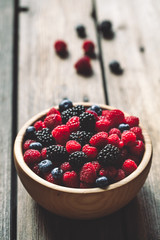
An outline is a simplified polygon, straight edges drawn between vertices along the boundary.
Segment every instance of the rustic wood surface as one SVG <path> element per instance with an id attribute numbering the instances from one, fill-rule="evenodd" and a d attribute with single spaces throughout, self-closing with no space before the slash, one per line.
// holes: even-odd
<path id="1" fill-rule="evenodd" d="M 37 240 L 64 239 L 68 240 L 89 239 L 150 240 L 160 240 L 160 177 L 159 173 L 160 167 L 159 157 L 160 153 L 159 141 L 160 137 L 160 120 L 159 116 L 160 102 L 160 75 L 159 60 L 160 50 L 159 46 L 160 38 L 160 2 L 156 0 L 141 1 L 113 0 L 83 0 L 79 1 L 51 0 L 44 1 L 40 0 L 14 0 L 14 4 L 24 7 L 20 13 L 13 7 L 13 1 L 7 0 L 1 0 L 0 5 L 0 51 L 0 110 L 2 119 L 0 134 L 1 145 L 0 150 L 0 176 L 0 239 Z M 17 190 L 17 219 L 16 212 L 12 212 L 13 191 L 11 197 L 11 175 L 13 179 L 13 170 L 11 164 L 12 135 L 15 136 L 11 128 L 16 127 L 15 123 L 16 117 L 18 129 L 30 118 L 37 113 L 58 103 L 64 97 L 68 97 L 74 102 L 83 100 L 88 98 L 90 102 L 105 103 L 109 98 L 109 104 L 121 109 L 131 114 L 139 116 L 143 124 L 148 131 L 152 139 L 154 152 L 152 168 L 147 181 L 136 198 L 124 208 L 112 215 L 95 220 L 70 220 L 52 214 L 37 205 L 26 192 L 19 180 Z M 93 40 L 96 46 L 97 59 L 92 60 L 94 73 L 91 77 L 85 78 L 77 75 L 73 66 L 77 59 L 84 55 L 81 47 L 84 40 L 77 37 L 74 27 L 80 23 L 85 24 L 87 31 L 87 38 Z M 13 48 L 14 27 L 13 20 L 13 13 L 19 17 L 19 61 L 18 94 L 16 99 L 16 94 L 15 78 L 12 82 L 12 72 L 14 67 Z M 97 32 L 96 24 L 105 19 L 112 20 L 115 37 L 111 40 L 103 39 Z M 69 45 L 69 57 L 65 59 L 60 59 L 53 50 L 53 42 L 58 39 L 64 39 Z M 108 63 L 114 59 L 118 60 L 124 68 L 124 74 L 120 77 L 109 72 Z M 94 2 L 97 15 L 96 23 L 90 15 Z M 16 101 L 18 102 L 18 115 L 13 113 Z M 13 215 L 17 221 L 17 226 L 13 222 Z M 144 47 L 144 52 L 140 51 L 140 47 Z M 12 93 L 15 98 L 12 102 Z M 14 192 L 16 196 L 16 188 Z M 14 231 L 10 229 L 14 227 Z"/>

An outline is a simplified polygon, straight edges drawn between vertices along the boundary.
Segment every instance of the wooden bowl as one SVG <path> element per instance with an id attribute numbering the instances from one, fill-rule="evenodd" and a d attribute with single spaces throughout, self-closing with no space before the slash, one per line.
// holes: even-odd
<path id="1" fill-rule="evenodd" d="M 143 185 L 146 179 L 150 169 L 151 164 L 152 152 L 152 147 L 150 139 L 145 129 L 142 128 L 143 133 L 145 142 L 145 150 L 143 158 L 137 169 L 134 172 L 124 179 L 116 183 L 109 185 L 106 189 L 94 188 L 82 189 L 70 188 L 61 186 L 48 182 L 37 175 L 30 169 L 24 161 L 23 157 L 22 146 L 24 135 L 27 127 L 34 124 L 38 120 L 44 117 L 48 110 L 48 109 L 31 118 L 23 127 L 22 127 L 17 136 L 15 141 L 14 150 L 14 156 L 16 169 L 22 183 L 28 192 L 35 201 L 43 207 L 52 212 L 56 214 L 70 218 L 83 219 L 89 219 L 98 218 L 112 213 L 123 207 L 133 199 Z M 115 108 L 105 105 L 100 105 L 102 109 L 107 109 L 111 110 Z M 85 103 L 75 103 L 75 105 L 82 104 L 87 107 L 91 106 L 93 104 Z"/>

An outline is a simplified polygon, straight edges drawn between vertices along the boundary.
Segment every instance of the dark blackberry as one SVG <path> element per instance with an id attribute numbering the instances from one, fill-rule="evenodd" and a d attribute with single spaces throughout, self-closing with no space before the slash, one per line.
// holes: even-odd
<path id="1" fill-rule="evenodd" d="M 74 107 L 73 108 L 77 115 L 78 116 L 84 112 L 85 112 L 85 107 L 82 105 L 78 105 Z"/>
<path id="2" fill-rule="evenodd" d="M 78 170 L 86 163 L 88 159 L 87 160 L 87 156 L 84 152 L 80 151 L 76 151 L 69 155 L 69 159 L 68 160 L 70 164 L 73 168 L 73 169 Z"/>
<path id="3" fill-rule="evenodd" d="M 82 113 L 79 117 L 80 121 L 80 124 L 81 130 L 85 130 L 89 132 L 94 131 L 95 129 L 95 118 L 93 114 L 86 112 Z"/>
<path id="4" fill-rule="evenodd" d="M 47 158 L 54 162 L 61 164 L 62 163 L 68 160 L 68 154 L 65 147 L 56 145 L 52 145 L 52 146 L 47 147 Z"/>
<path id="5" fill-rule="evenodd" d="M 70 108 L 66 110 L 61 113 L 62 122 L 63 124 L 67 123 L 67 122 L 71 117 L 76 116 L 76 110 L 75 112 L 74 108 Z"/>
<path id="6" fill-rule="evenodd" d="M 108 166 L 110 165 L 115 166 L 116 164 L 119 160 L 120 156 L 120 151 L 118 147 L 117 149 L 117 147 L 110 144 L 107 144 L 99 153 L 97 159 L 100 164 L 100 165 L 104 166 Z"/>
<path id="7" fill-rule="evenodd" d="M 71 133 L 70 138 L 70 140 L 74 140 L 80 143 L 81 145 L 82 146 L 83 146 L 88 143 L 90 139 L 94 134 L 93 132 L 79 131 Z"/>
<path id="8" fill-rule="evenodd" d="M 47 146 L 55 144 L 55 139 L 53 138 L 51 133 L 49 129 L 47 128 L 45 128 L 36 132 L 36 137 L 37 141 L 41 143 L 43 146 L 43 147 L 47 147 Z"/>

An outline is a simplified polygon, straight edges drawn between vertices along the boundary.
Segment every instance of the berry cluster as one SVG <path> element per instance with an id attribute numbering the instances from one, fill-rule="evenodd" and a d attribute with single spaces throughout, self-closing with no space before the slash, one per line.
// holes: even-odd
<path id="1" fill-rule="evenodd" d="M 139 119 L 134 116 L 125 116 L 123 112 L 118 109 L 110 110 L 104 110 L 96 105 L 92 105 L 89 109 L 81 105 L 74 106 L 70 100 L 64 99 L 59 105 L 59 110 L 52 108 L 48 111 L 43 121 L 41 120 L 35 122 L 33 126 L 29 126 L 26 130 L 23 146 L 24 160 L 29 167 L 38 175 L 48 181 L 57 184 L 68 187 L 79 188 L 107 187 L 110 184 L 114 183 L 123 179 L 134 171 L 137 167 L 142 159 L 145 148 L 142 130 L 139 125 Z"/>

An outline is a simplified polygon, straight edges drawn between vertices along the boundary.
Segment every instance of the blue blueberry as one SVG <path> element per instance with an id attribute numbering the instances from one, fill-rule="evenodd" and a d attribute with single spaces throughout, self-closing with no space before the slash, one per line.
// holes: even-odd
<path id="1" fill-rule="evenodd" d="M 34 126 L 29 126 L 26 130 L 25 137 L 29 139 L 35 139 L 36 138 L 35 133 L 36 133 L 35 128 Z"/>
<path id="2" fill-rule="evenodd" d="M 96 179 L 96 186 L 102 188 L 104 188 L 108 186 L 109 185 L 109 181 L 108 181 L 107 177 L 103 176 Z"/>
<path id="3" fill-rule="evenodd" d="M 79 37 L 84 38 L 86 37 L 86 33 L 84 25 L 78 25 L 76 28 L 77 33 Z"/>
<path id="4" fill-rule="evenodd" d="M 58 179 L 62 178 L 63 174 L 63 170 L 57 167 L 55 168 L 51 171 L 52 176 L 56 179 Z"/>
<path id="5" fill-rule="evenodd" d="M 52 169 L 52 165 L 53 166 L 51 161 L 47 159 L 46 159 L 42 161 L 38 164 L 38 166 L 40 171 L 44 173 L 48 172 Z"/>
<path id="6" fill-rule="evenodd" d="M 89 109 L 97 113 L 98 116 L 102 115 L 102 109 L 97 105 L 92 105 Z"/>
<path id="7" fill-rule="evenodd" d="M 59 111 L 62 112 L 72 107 L 73 107 L 73 103 L 68 99 L 64 99 L 64 101 L 63 99 L 59 105 Z"/>
<path id="8" fill-rule="evenodd" d="M 40 151 L 42 150 L 42 144 L 38 142 L 34 142 L 32 143 L 31 143 L 29 147 L 30 149 L 34 149 Z"/>
<path id="9" fill-rule="evenodd" d="M 121 75 L 123 73 L 123 69 L 121 67 L 119 62 L 114 60 L 115 61 L 113 61 L 109 63 L 109 67 L 111 72 L 117 75 Z"/>
<path id="10" fill-rule="evenodd" d="M 129 130 L 130 128 L 129 124 L 121 123 L 118 127 L 118 129 L 122 132 L 126 130 Z"/>

